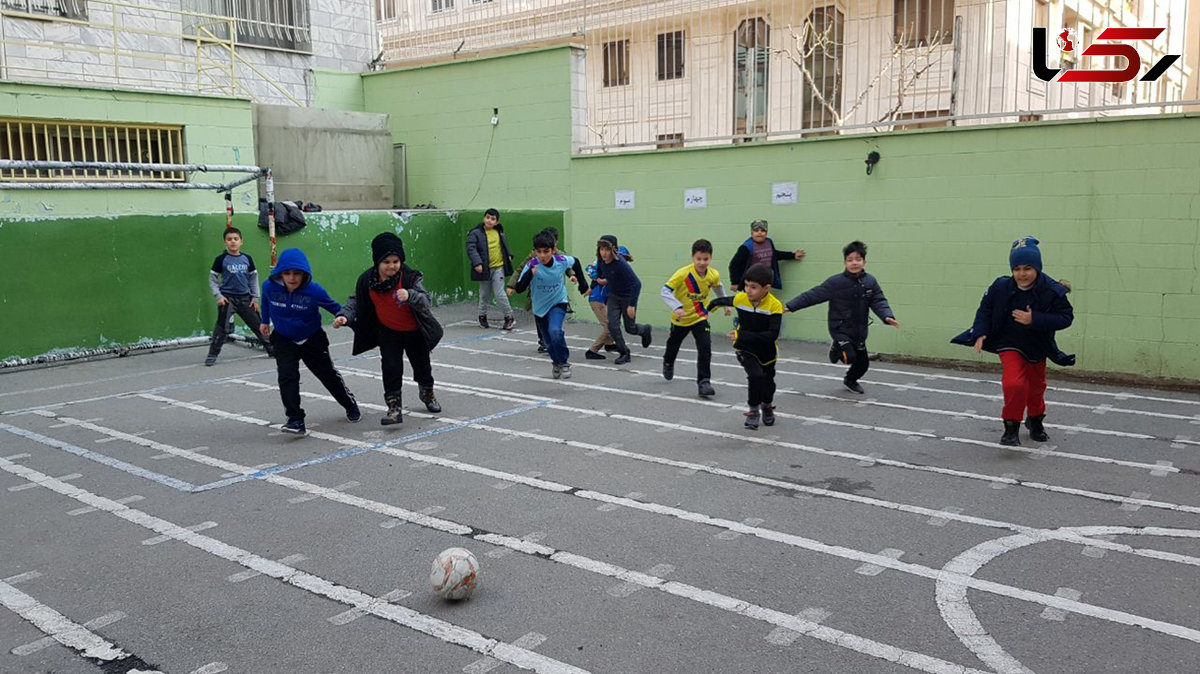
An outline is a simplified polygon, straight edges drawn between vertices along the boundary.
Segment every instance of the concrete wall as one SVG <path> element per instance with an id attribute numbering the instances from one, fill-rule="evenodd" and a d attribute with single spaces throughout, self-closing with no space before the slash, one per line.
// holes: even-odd
<path id="1" fill-rule="evenodd" d="M 0 82 L 0 114 L 33 119 L 183 125 L 187 163 L 256 165 L 251 106 L 247 100 L 188 95 Z M 223 218 L 225 204 L 221 195 L 207 191 L 110 190 L 88 191 L 6 191 L 0 182 L 0 216 L 30 215 L 44 217 L 137 213 L 221 213 Z M 256 209 L 257 193 L 252 183 L 234 191 L 235 210 Z M 245 174 L 193 174 L 192 182 L 226 182 Z"/>
<path id="2" fill-rule="evenodd" d="M 0 268 L 4 269 L 0 298 L 6 320 L 0 321 L 0 359 L 34 356 L 54 350 L 69 351 L 149 340 L 208 335 L 216 318 L 216 307 L 206 283 L 213 258 L 223 250 L 224 214 L 195 215 L 128 215 L 115 217 L 15 218 L 0 216 Z M 462 301 L 476 295 L 465 252 L 466 233 L 482 219 L 482 210 L 402 213 L 381 211 L 310 213 L 307 228 L 279 239 L 279 250 L 295 246 L 303 249 L 313 265 L 315 278 L 340 302 L 351 293 L 358 274 L 371 264 L 369 241 L 381 231 L 394 231 L 404 240 L 410 264 L 422 271 L 437 303 Z M 525 250 L 534 232 L 548 226 L 563 227 L 561 211 L 505 211 L 502 218 L 515 254 Z M 256 217 L 245 213 L 234 220 L 245 236 L 245 251 L 253 257 L 264 280 L 271 264 L 266 233 L 256 226 Z"/>
<path id="3" fill-rule="evenodd" d="M 569 198 L 569 168 L 572 133 L 569 48 L 556 49 L 436 66 L 363 75 L 366 110 L 388 114 L 394 141 L 407 144 L 409 202 L 477 208 L 565 208 Z M 494 108 L 499 108 L 499 124 L 493 127 L 490 122 Z"/>
<path id="4" fill-rule="evenodd" d="M 263 166 L 272 167 L 276 200 L 315 202 L 328 209 L 385 209 L 393 206 L 393 157 L 391 133 L 387 125 L 387 115 L 283 106 L 254 106 L 256 154 Z"/>

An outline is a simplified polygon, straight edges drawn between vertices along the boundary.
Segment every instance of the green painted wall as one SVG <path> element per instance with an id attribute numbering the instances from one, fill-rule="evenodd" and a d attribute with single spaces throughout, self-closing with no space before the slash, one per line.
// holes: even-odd
<path id="1" fill-rule="evenodd" d="M 361 73 L 347 72 L 334 70 L 313 68 L 312 72 L 313 78 L 313 107 L 360 112 L 365 111 L 365 106 Z"/>
<path id="2" fill-rule="evenodd" d="M 0 217 L 0 267 L 5 270 L 0 289 L 0 304 L 8 320 L 0 321 L 0 358 L 35 356 L 56 349 L 73 349 L 209 334 L 217 313 L 206 282 L 213 258 L 223 250 L 224 215 L 141 215 L 47 219 Z M 309 213 L 307 228 L 278 240 L 278 248 L 302 247 L 314 266 L 315 277 L 339 302 L 351 293 L 358 274 L 371 264 L 369 240 L 382 231 L 395 231 L 404 239 L 410 262 L 426 274 L 426 284 L 440 304 L 473 298 L 478 287 L 470 281 L 465 249 L 466 233 L 482 219 L 482 210 L 417 212 L 406 216 L 387 211 Z M 523 254 L 533 233 L 547 226 L 563 227 L 561 211 L 505 211 L 502 219 L 516 255 Z M 234 223 L 247 235 L 244 250 L 256 259 L 264 279 L 269 262 L 269 241 L 253 215 L 238 215 Z"/>
<path id="3" fill-rule="evenodd" d="M 808 251 L 803 263 L 783 263 L 784 300 L 841 271 L 841 246 L 855 238 L 869 243 L 868 269 L 878 277 L 903 326 L 900 331 L 878 324 L 872 329 L 871 350 L 905 355 L 990 360 L 946 341 L 970 324 L 983 291 L 994 277 L 1006 274 L 1009 243 L 1029 233 L 1041 238 L 1046 273 L 1072 281 L 1076 322 L 1059 340 L 1065 350 L 1079 354 L 1079 370 L 1128 372 L 1153 377 L 1200 378 L 1200 135 L 1200 115 L 952 129 L 745 146 L 574 158 L 571 163 L 570 248 L 582 254 L 601 234 L 614 233 L 636 256 L 635 266 L 645 283 L 643 317 L 665 326 L 667 311 L 654 297 L 662 280 L 689 260 L 691 241 L 702 236 L 714 242 L 716 263 L 723 275 L 751 220 L 764 217 L 778 246 Z M 813 340 L 826 340 L 824 307 L 787 317 L 784 336 Z M 771 205 L 772 182 L 799 182 L 799 199 L 796 205 Z M 684 189 L 707 187 L 707 209 L 684 209 Z M 637 189 L 635 210 L 614 210 L 616 189 Z M 873 149 L 883 156 L 872 176 L 865 175 L 864 157 Z"/>
<path id="4" fill-rule="evenodd" d="M 198 96 L 0 82 L 0 115 L 52 120 L 89 121 L 183 125 L 187 163 L 255 165 L 255 158 L 251 106 L 248 100 Z M 3 190 L 0 182 L 0 216 L 25 215 L 41 217 L 58 217 L 74 215 L 152 213 L 221 213 L 223 218 L 225 206 L 222 196 L 213 192 L 195 190 L 171 191 L 146 190 L 28 191 Z M 255 185 L 251 184 L 234 191 L 235 208 L 255 208 L 257 193 Z M 197 174 L 192 175 L 192 182 L 227 182 L 245 174 Z"/>
<path id="5" fill-rule="evenodd" d="M 407 144 L 409 203 L 470 208 L 566 208 L 569 198 L 569 172 L 571 141 L 569 47 L 499 57 L 363 75 L 365 111 L 389 114 L 395 142 Z M 499 125 L 491 126 L 492 108 L 499 108 Z"/>

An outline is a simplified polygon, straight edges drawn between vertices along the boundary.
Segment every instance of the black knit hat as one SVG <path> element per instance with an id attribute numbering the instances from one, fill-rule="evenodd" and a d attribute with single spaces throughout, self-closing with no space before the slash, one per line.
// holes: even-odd
<path id="1" fill-rule="evenodd" d="M 378 265 L 381 261 L 389 255 L 394 254 L 399 256 L 401 263 L 405 262 L 405 253 L 402 241 L 396 234 L 389 232 L 385 232 L 375 236 L 371 243 L 372 255 L 374 264 Z"/>

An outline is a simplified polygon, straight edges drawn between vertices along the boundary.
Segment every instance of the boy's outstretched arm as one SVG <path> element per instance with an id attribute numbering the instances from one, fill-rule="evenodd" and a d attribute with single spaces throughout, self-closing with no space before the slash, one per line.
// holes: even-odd
<path id="1" fill-rule="evenodd" d="M 870 304 L 872 311 L 882 320 L 886 323 L 895 327 L 899 326 L 894 314 L 878 282 L 873 280 L 873 287 L 875 291 Z"/>
<path id="2" fill-rule="evenodd" d="M 801 294 L 789 301 L 785 304 L 786 310 L 790 312 L 798 311 L 805 308 L 826 302 L 832 298 L 833 294 L 832 283 L 828 280 L 823 283 Z"/>
<path id="3" fill-rule="evenodd" d="M 315 285 L 317 301 L 319 307 L 336 316 L 343 306 L 332 298 L 322 286 L 310 282 L 310 287 Z"/>
<path id="4" fill-rule="evenodd" d="M 519 277 L 514 287 L 516 292 L 525 292 L 528 288 L 532 280 L 533 274 L 533 268 L 528 262 L 522 269 L 519 275 Z"/>
<path id="5" fill-rule="evenodd" d="M 578 258 L 574 258 L 574 262 L 571 271 L 577 281 L 578 287 L 580 294 L 585 294 L 588 292 L 589 288 L 587 281 L 587 277 L 584 272 L 580 262 Z"/>
<path id="6" fill-rule="evenodd" d="M 734 296 L 722 296 L 713 299 L 708 303 L 707 308 L 710 312 L 716 307 L 722 306 L 729 307 L 733 306 Z"/>
<path id="7" fill-rule="evenodd" d="M 745 246 L 739 246 L 729 265 L 730 280 L 731 288 L 737 291 L 742 281 L 742 275 L 747 267 L 746 263 L 749 253 Z"/>

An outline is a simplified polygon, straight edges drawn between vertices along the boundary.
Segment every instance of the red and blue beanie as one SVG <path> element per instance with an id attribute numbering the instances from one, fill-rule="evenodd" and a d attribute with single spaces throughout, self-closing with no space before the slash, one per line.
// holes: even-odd
<path id="1" fill-rule="evenodd" d="M 1031 235 L 1017 240 L 1013 242 L 1009 257 L 1010 261 L 1009 267 L 1012 269 L 1024 265 L 1032 267 L 1040 273 L 1042 270 L 1042 259 L 1040 249 L 1038 248 L 1039 240 Z"/>

